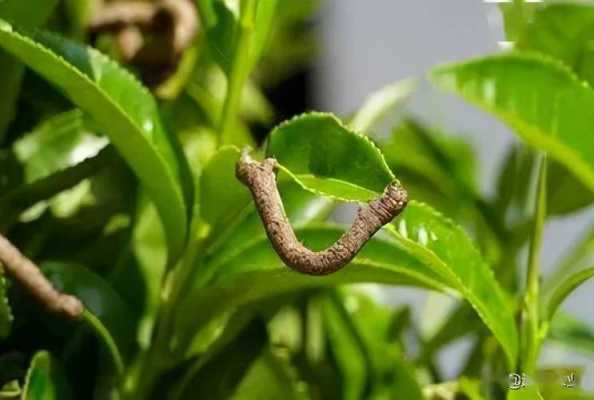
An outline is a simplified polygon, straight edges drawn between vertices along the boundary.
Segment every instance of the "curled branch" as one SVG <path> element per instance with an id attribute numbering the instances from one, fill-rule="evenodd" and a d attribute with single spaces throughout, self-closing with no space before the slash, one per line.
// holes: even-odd
<path id="1" fill-rule="evenodd" d="M 78 319 L 82 317 L 84 310 L 84 306 L 80 300 L 74 296 L 61 293 L 57 291 L 34 263 L 26 257 L 2 235 L 0 235 L 0 261 L 4 266 L 7 273 L 29 291 L 33 297 L 49 311 L 72 319 Z"/>
<path id="2" fill-rule="evenodd" d="M 276 179 L 276 170 L 278 165 L 275 159 L 268 158 L 261 162 L 254 161 L 245 150 L 236 166 L 236 177 L 250 189 L 257 209 L 269 238 L 275 250 L 286 265 L 299 272 L 311 275 L 325 275 L 338 271 L 352 260 L 365 244 L 381 227 L 389 222 L 403 210 L 407 203 L 407 191 L 396 182 L 390 184 L 386 187 L 382 196 L 372 201 L 364 207 L 359 208 L 357 215 L 351 227 L 333 245 L 322 251 L 315 252 L 305 247 L 297 238 L 285 214 L 281 198 L 277 188 Z"/>

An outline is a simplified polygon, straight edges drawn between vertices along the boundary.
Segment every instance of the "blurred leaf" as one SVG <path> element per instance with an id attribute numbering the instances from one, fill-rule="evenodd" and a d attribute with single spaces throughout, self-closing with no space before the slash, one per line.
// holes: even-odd
<path id="1" fill-rule="evenodd" d="M 567 3 L 565 4 L 547 4 L 543 7 L 536 8 L 531 20 L 527 25 L 523 33 L 518 39 L 517 48 L 521 50 L 535 50 L 552 56 L 562 61 L 573 69 L 575 73 L 590 83 L 594 83 L 594 75 L 591 70 L 594 54 L 594 8 L 591 4 L 581 3 Z"/>
<path id="2" fill-rule="evenodd" d="M 92 312 L 105 326 L 115 339 L 119 349 L 124 355 L 129 355 L 134 337 L 134 318 L 129 306 L 123 301 L 118 293 L 104 279 L 82 266 L 55 262 L 46 262 L 41 265 L 42 271 L 58 290 L 74 295 L 80 299 L 88 310 Z"/>
<path id="3" fill-rule="evenodd" d="M 93 11 L 94 0 L 65 0 L 63 4 L 64 11 L 67 16 L 69 24 L 69 29 L 71 36 L 81 41 L 85 39 L 86 31 L 90 22 L 91 15 Z"/>
<path id="4" fill-rule="evenodd" d="M 191 176 L 175 142 L 162 128 L 155 100 L 129 73 L 95 50 L 86 48 L 56 36 L 40 33 L 30 37 L 16 31 L 6 22 L 0 20 L 0 46 L 64 91 L 68 97 L 84 111 L 89 113 L 98 125 L 103 129 L 145 186 L 158 207 L 167 235 L 171 261 L 178 257 L 185 245 L 188 221 L 191 213 L 193 191 Z"/>
<path id="5" fill-rule="evenodd" d="M 165 237 L 162 227 L 159 223 L 158 213 L 154 206 L 149 202 L 147 196 L 141 196 L 138 205 L 136 219 L 132 236 L 132 250 L 137 262 L 135 269 L 137 276 L 136 283 L 138 292 L 136 296 L 140 302 L 141 312 L 137 335 L 138 341 L 142 349 L 148 349 L 151 342 L 153 327 L 160 302 L 161 288 L 167 260 L 167 252 L 164 241 Z M 131 274 L 130 268 L 128 267 L 121 274 Z"/>
<path id="6" fill-rule="evenodd" d="M 416 81 L 411 79 L 407 79 L 384 87 L 368 96 L 360 108 L 356 112 L 350 121 L 349 126 L 356 132 L 368 133 L 386 114 L 409 97 L 416 87 Z"/>
<path id="7" fill-rule="evenodd" d="M 516 41 L 525 30 L 526 21 L 530 21 L 534 13 L 534 9 L 540 5 L 540 2 L 536 3 L 533 3 L 522 0 L 512 0 L 506 3 L 498 4 L 503 17 L 504 27 L 506 39 L 509 41 Z"/>
<path id="8" fill-rule="evenodd" d="M 395 179 L 377 147 L 366 137 L 353 133 L 331 114 L 312 113 L 305 114 L 283 123 L 274 129 L 269 138 L 266 155 L 277 159 L 283 170 L 300 185 L 314 193 L 329 196 L 340 200 L 366 202 L 376 197 L 383 192 L 384 188 Z"/>
<path id="9" fill-rule="evenodd" d="M 13 319 L 12 312 L 8 301 L 7 292 L 7 288 L 6 279 L 4 275 L 4 271 L 3 266 L 0 266 L 0 339 L 6 338 L 10 333 L 12 323 Z"/>
<path id="10" fill-rule="evenodd" d="M 530 207 L 530 195 L 535 174 L 535 154 L 522 146 L 518 145 L 512 147 L 507 154 L 499 175 L 497 188 L 497 203 L 501 210 L 509 207 L 515 217 L 529 217 Z M 552 215 L 563 215 L 575 212 L 594 203 L 594 192 L 589 189 L 576 177 L 558 162 L 550 161 L 548 170 L 547 183 L 547 214 Z"/>
<path id="11" fill-rule="evenodd" d="M 367 372 L 369 376 L 369 398 L 378 399 L 400 397 L 413 400 L 423 400 L 421 389 L 416 381 L 414 369 L 406 360 L 393 335 L 393 319 L 395 312 L 374 302 L 371 298 L 359 293 L 354 288 L 348 291 L 343 290 L 341 298 L 345 310 L 352 321 L 353 329 L 359 337 L 368 363 Z"/>
<path id="12" fill-rule="evenodd" d="M 460 206 L 458 198 L 468 196 L 468 192 L 472 191 L 476 184 L 476 178 L 477 162 L 472 148 L 464 141 L 451 135 L 447 136 L 435 129 L 430 128 L 414 120 L 409 119 L 394 129 L 389 139 L 382 143 L 380 147 L 390 168 L 399 174 L 404 171 L 414 176 L 411 184 L 414 186 L 420 178 L 426 181 L 432 191 L 437 190 L 454 201 L 456 208 Z"/>
<path id="13" fill-rule="evenodd" d="M 575 212 L 594 203 L 594 191 L 587 187 L 566 168 L 558 163 L 550 163 L 548 170 L 548 185 L 547 212 L 551 215 L 563 215 Z"/>
<path id="14" fill-rule="evenodd" d="M 579 351 L 589 356 L 594 355 L 594 327 L 590 326 L 570 315 L 562 312 L 558 312 L 551 322 L 549 339 L 557 343 L 559 343 L 570 348 L 570 349 Z"/>
<path id="15" fill-rule="evenodd" d="M 218 0 L 194 0 L 200 13 L 198 13 L 201 18 L 202 22 L 206 28 L 210 28 L 217 23 L 217 16 L 214 9 L 214 3 Z"/>
<path id="16" fill-rule="evenodd" d="M 278 354 L 273 350 L 267 350 L 255 361 L 239 386 L 235 395 L 231 397 L 234 400 L 269 399 L 306 400 L 311 398 L 304 382 L 300 381 L 296 371 L 290 363 L 285 354 Z"/>
<path id="17" fill-rule="evenodd" d="M 432 72 L 432 80 L 445 90 L 458 94 L 468 101 L 485 109 L 508 124 L 522 138 L 534 147 L 547 151 L 553 159 L 562 164 L 578 177 L 591 189 L 594 190 L 594 137 L 590 133 L 590 127 L 594 122 L 594 115 L 588 112 L 594 105 L 594 93 L 592 89 L 579 80 L 565 67 L 557 61 L 540 56 L 525 54 L 509 54 L 500 56 L 493 56 L 438 68 Z"/>
<path id="18" fill-rule="evenodd" d="M 231 399 L 256 359 L 261 355 L 265 347 L 267 337 L 265 328 L 260 322 L 253 322 L 234 340 L 221 352 L 202 367 L 186 386 L 184 391 L 178 398 L 182 400 L 187 400 L 205 397 L 209 399 Z"/>
<path id="19" fill-rule="evenodd" d="M 333 286 L 345 283 L 372 282 L 418 286 L 444 290 L 444 284 L 429 267 L 397 248 L 391 240 L 376 238 L 368 242 L 356 259 L 346 268 L 334 274 L 324 277 L 313 277 L 296 273 L 286 267 L 272 248 L 263 231 L 258 237 L 254 237 L 251 241 L 216 263 L 216 271 L 220 271 L 207 287 L 197 286 L 187 295 L 177 318 L 177 332 L 181 335 L 193 335 L 210 321 L 228 310 L 235 310 L 243 305 L 266 299 L 276 295 L 294 292 L 308 288 Z M 323 248 L 334 242 L 342 233 L 341 229 L 325 226 L 297 229 L 297 234 L 309 248 Z M 188 313 L 196 314 L 191 310 L 202 310 L 199 314 L 189 320 Z M 213 268 L 215 264 L 206 267 Z"/>
<path id="20" fill-rule="evenodd" d="M 200 5 L 209 12 L 212 10 L 214 14 L 208 17 L 208 23 L 215 21 L 214 15 L 216 16 L 216 23 L 212 28 L 207 29 L 208 43 L 211 49 L 212 56 L 225 71 L 229 72 L 231 62 L 233 55 L 235 44 L 235 36 L 239 26 L 238 15 L 227 5 L 225 1 L 214 1 L 207 5 L 205 1 Z M 249 51 L 249 60 L 246 66 L 246 70 L 251 71 L 260 58 L 267 44 L 272 24 L 273 23 L 278 0 L 267 0 L 265 1 L 258 1 L 254 24 L 250 29 L 253 29 Z"/>
<path id="21" fill-rule="evenodd" d="M 12 399 L 16 400 L 22 398 L 22 390 L 18 380 L 15 380 L 8 382 L 1 387 L 0 388 L 0 400 L 12 400 Z"/>
<path id="22" fill-rule="evenodd" d="M 239 158 L 239 150 L 234 147 L 222 147 L 205 167 L 200 180 L 200 209 L 202 217 L 206 222 L 212 225 L 227 225 L 236 217 L 237 213 L 247 206 L 251 199 L 249 192 L 238 182 L 235 176 L 235 166 Z"/>
<path id="23" fill-rule="evenodd" d="M 223 71 L 215 65 L 207 62 L 203 62 L 197 66 L 186 88 L 187 92 L 196 103 L 204 112 L 208 118 L 211 125 L 215 127 L 219 124 L 224 104 L 227 87 L 227 80 Z M 264 124 L 270 123 L 275 114 L 272 106 L 267 99 L 264 94 L 256 85 L 253 81 L 247 80 L 243 89 L 240 106 L 240 115 L 248 121 L 252 121 Z M 246 136 L 244 140 L 236 145 L 250 144 L 249 136 L 249 132 L 239 132 Z M 237 122 L 237 129 L 246 131 L 246 128 L 242 126 L 240 122 Z"/>
<path id="24" fill-rule="evenodd" d="M 0 149 L 0 190 L 2 193 L 6 193 L 23 183 L 23 167 L 22 167 L 13 151 L 2 149 Z"/>
<path id="25" fill-rule="evenodd" d="M 67 400 L 73 398 L 68 383 L 63 374 L 62 369 L 56 360 L 47 351 L 41 351 L 34 354 L 25 382 L 23 400 Z"/>
<path id="26" fill-rule="evenodd" d="M 440 279 L 459 291 L 472 306 L 503 347 L 509 366 L 514 367 L 518 349 L 518 335 L 513 314 L 505 294 L 495 279 L 493 272 L 483 259 L 471 240 L 463 230 L 451 221 L 424 204 L 412 201 L 407 207 L 390 231 L 397 242 L 398 247 L 426 263 Z"/>
<path id="27" fill-rule="evenodd" d="M 0 102 L 0 142 L 2 142 L 9 126 L 15 116 L 17 103 L 24 74 L 24 69 L 23 65 L 2 51 L 0 53 L 0 87 L 2 87 L 2 102 Z M 58 2 L 57 0 L 33 0 L 25 2 L 20 0 L 5 0 L 0 3 L 0 18 L 20 26 L 28 30 L 32 30 L 44 25 L 47 20 L 50 16 Z"/>
<path id="28" fill-rule="evenodd" d="M 463 377 L 458 381 L 460 393 L 465 395 L 470 400 L 485 400 L 481 393 L 480 387 L 482 383 L 477 381 L 471 380 Z"/>
<path id="29" fill-rule="evenodd" d="M 594 277 L 594 267 L 581 270 L 571 275 L 567 276 L 549 293 L 544 293 L 544 299 L 541 301 L 544 309 L 544 318 L 551 320 L 559 307 L 567 297 L 571 295 L 578 287 L 590 279 Z"/>
<path id="30" fill-rule="evenodd" d="M 24 164 L 25 178 L 26 183 L 31 183 L 38 180 L 77 164 L 87 158 L 96 156 L 102 148 L 107 145 L 107 140 L 93 135 L 86 126 L 82 112 L 78 109 L 58 114 L 43 122 L 32 131 L 14 143 L 14 151 L 20 161 Z M 91 186 L 88 182 L 83 181 L 71 189 L 61 193 L 49 201 L 55 214 L 65 217 L 71 215 L 84 205 L 85 199 L 88 203 Z M 39 214 L 45 209 L 46 201 L 41 206 L 37 205 L 36 210 Z"/>
<path id="31" fill-rule="evenodd" d="M 521 389 L 515 390 L 509 390 L 507 396 L 507 400 L 544 400 L 542 396 L 539 392 L 538 387 L 534 385 L 529 385 Z"/>
<path id="32" fill-rule="evenodd" d="M 341 378 L 342 398 L 346 400 L 357 399 L 363 398 L 366 390 L 367 376 L 371 369 L 369 357 L 364 348 L 360 338 L 342 305 L 334 296 L 325 296 L 323 303 L 323 307 L 325 326 L 329 341 L 329 350 L 334 356 Z"/>
<path id="33" fill-rule="evenodd" d="M 586 265 L 591 264 L 594 251 L 594 230 L 592 226 L 590 226 L 580 235 L 579 235 L 574 244 L 566 253 L 550 275 L 545 280 L 543 284 L 543 291 L 550 292 L 557 283 L 564 279 L 568 275 L 576 273 Z"/>

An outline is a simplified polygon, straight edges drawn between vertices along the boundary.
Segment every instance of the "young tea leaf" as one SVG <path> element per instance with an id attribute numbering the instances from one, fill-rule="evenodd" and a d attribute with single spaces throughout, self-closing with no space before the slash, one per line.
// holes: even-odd
<path id="1" fill-rule="evenodd" d="M 388 167 L 380 151 L 369 139 L 350 130 L 331 114 L 308 113 L 283 123 L 274 129 L 269 138 L 266 155 L 275 158 L 286 173 L 304 188 L 315 193 L 346 201 L 366 202 L 377 197 L 383 192 L 385 187 L 396 179 Z"/>

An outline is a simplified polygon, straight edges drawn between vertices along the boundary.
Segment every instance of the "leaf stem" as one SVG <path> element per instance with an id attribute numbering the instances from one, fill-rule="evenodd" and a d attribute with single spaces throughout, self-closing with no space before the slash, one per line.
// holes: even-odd
<path id="1" fill-rule="evenodd" d="M 233 57 L 228 76 L 227 92 L 219 125 L 219 145 L 228 144 L 232 141 L 230 137 L 233 125 L 237 116 L 242 94 L 244 84 L 249 74 L 249 70 L 251 65 L 250 60 L 251 45 L 254 28 L 257 0 L 242 0 L 241 4 L 240 19 L 235 34 L 235 47 Z"/>
<path id="2" fill-rule="evenodd" d="M 122 356 L 113 338 L 107 329 L 99 319 L 87 309 L 85 309 L 82 315 L 82 319 L 90 326 L 97 336 L 103 343 L 108 351 L 112 359 L 117 372 L 118 376 L 122 375 L 124 371 L 124 364 Z"/>
<path id="3" fill-rule="evenodd" d="M 546 218 L 547 172 L 547 161 L 546 156 L 543 152 L 540 157 L 539 174 L 536 190 L 533 234 L 529 250 L 527 275 L 525 295 L 524 300 L 523 331 L 523 335 L 525 347 L 523 356 L 522 365 L 525 373 L 532 374 L 535 370 L 541 340 L 540 335 L 539 297 L 540 275 L 540 255 L 544 226 Z"/>

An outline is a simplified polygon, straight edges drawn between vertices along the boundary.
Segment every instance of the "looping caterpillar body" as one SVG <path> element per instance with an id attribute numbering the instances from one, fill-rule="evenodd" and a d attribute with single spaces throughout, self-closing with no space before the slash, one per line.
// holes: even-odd
<path id="1" fill-rule="evenodd" d="M 310 250 L 301 243 L 296 236 L 286 216 L 276 182 L 276 172 L 278 165 L 275 159 L 268 158 L 261 162 L 255 161 L 249 156 L 248 151 L 244 150 L 236 166 L 236 177 L 249 188 L 269 239 L 277 253 L 286 265 L 299 272 L 311 275 L 325 275 L 338 271 L 352 260 L 370 238 L 384 225 L 388 223 L 405 208 L 408 200 L 407 192 L 400 184 L 393 182 L 386 187 L 382 196 L 372 201 L 365 206 L 360 208 L 352 225 L 333 245 L 324 250 L 317 252 Z"/>

